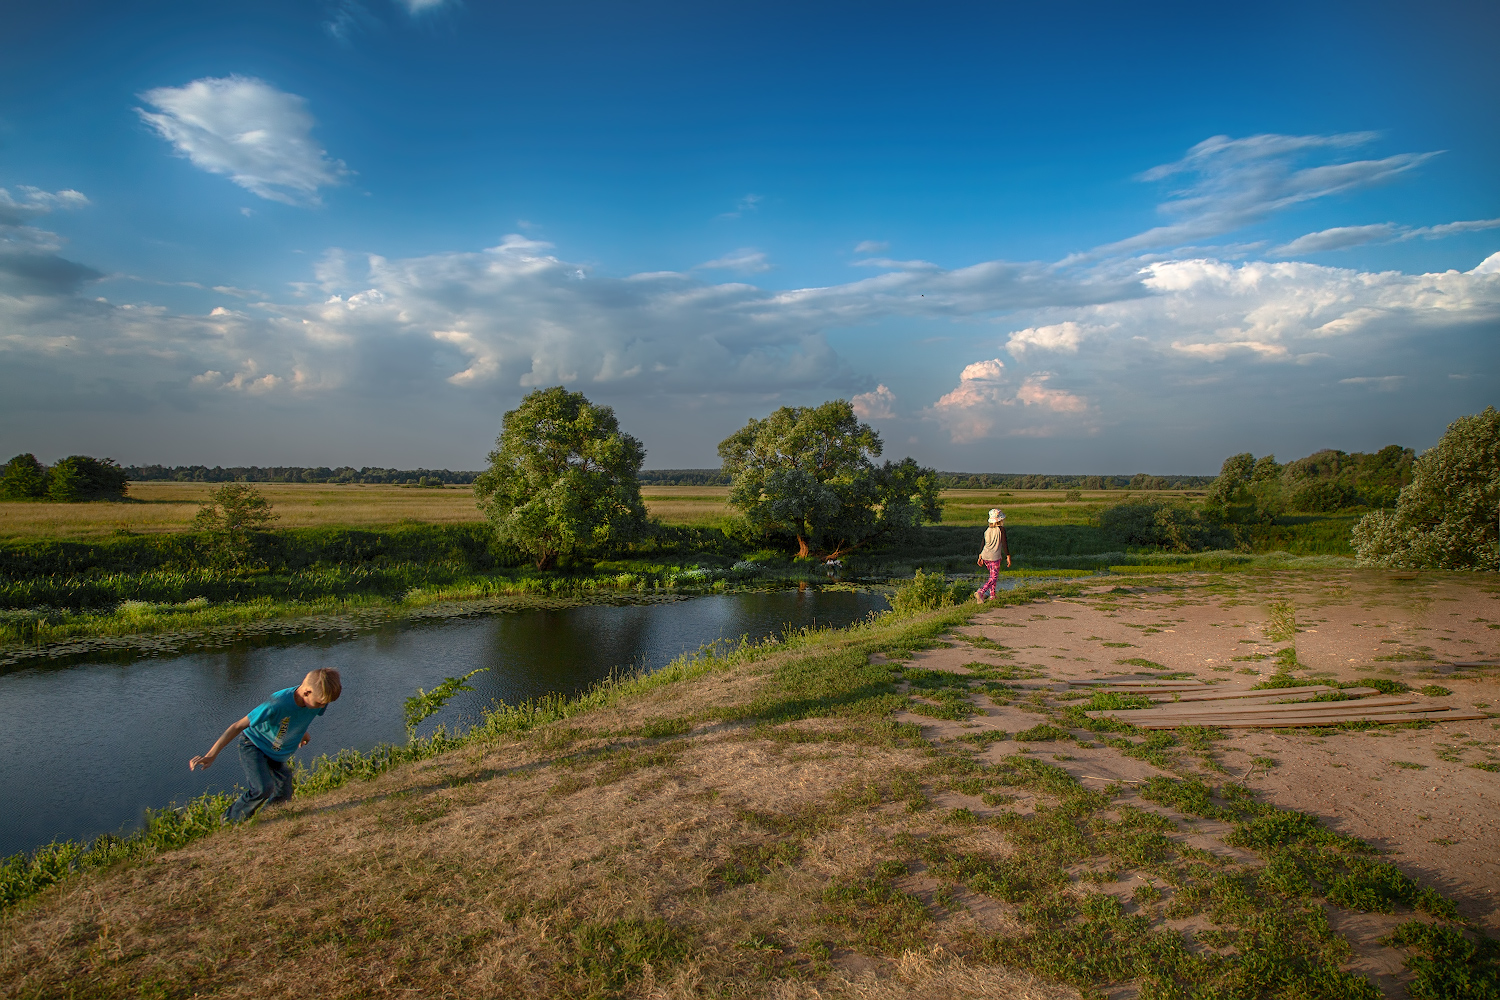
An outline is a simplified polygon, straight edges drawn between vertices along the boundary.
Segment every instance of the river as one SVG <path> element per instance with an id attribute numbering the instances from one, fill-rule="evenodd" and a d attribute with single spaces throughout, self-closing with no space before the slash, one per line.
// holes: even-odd
<path id="1" fill-rule="evenodd" d="M 0 675 L 0 858 L 56 839 L 80 839 L 137 828 L 146 807 L 158 807 L 233 786 L 242 776 L 232 747 L 207 772 L 188 772 L 187 760 L 207 749 L 224 729 L 277 689 L 295 685 L 312 668 L 333 667 L 341 673 L 344 694 L 310 730 L 312 742 L 298 754 L 305 763 L 318 754 L 405 740 L 402 701 L 421 688 L 480 667 L 490 668 L 421 727 L 465 725 L 496 700 L 515 703 L 549 693 L 575 694 L 614 671 L 659 668 L 680 654 L 721 638 L 762 638 L 811 624 L 842 627 L 890 605 L 877 593 L 810 590 L 704 596 L 670 603 L 588 606 L 558 610 L 531 609 L 433 622 L 395 624 L 350 638 L 272 640 L 209 652 L 108 663 L 27 668 Z"/>

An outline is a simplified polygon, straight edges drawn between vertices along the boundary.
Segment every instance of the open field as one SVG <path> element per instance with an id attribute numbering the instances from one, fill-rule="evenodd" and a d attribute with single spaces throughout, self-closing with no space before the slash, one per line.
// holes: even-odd
<path id="1" fill-rule="evenodd" d="M 391 486 L 255 483 L 280 516 L 276 527 L 381 526 L 409 522 L 448 524 L 482 520 L 467 486 L 436 489 Z M 0 539 L 98 537 L 122 531 L 153 533 L 189 530 L 198 507 L 220 483 L 132 482 L 125 502 L 74 504 L 35 502 L 0 503 Z M 1127 496 L 1160 498 L 1180 496 L 1176 491 L 1128 494 L 1124 491 L 1085 492 L 1079 501 L 1067 501 L 1064 491 L 1011 492 L 951 489 L 942 493 L 945 524 L 983 526 L 990 506 L 1005 507 L 1009 525 L 1084 524 L 1101 507 L 1123 501 Z M 641 488 L 650 514 L 668 524 L 710 527 L 726 523 L 733 513 L 727 504 L 728 487 L 647 487 Z"/>
<path id="2" fill-rule="evenodd" d="M 278 514 L 277 528 L 338 526 L 361 527 L 412 522 L 447 524 L 482 520 L 468 487 L 436 489 L 370 485 L 254 484 Z M 125 502 L 66 504 L 39 502 L 0 503 L 0 539 L 97 537 L 123 531 L 151 533 L 188 531 L 199 507 L 220 484 L 160 482 L 131 482 Z"/>
<path id="3" fill-rule="evenodd" d="M 349 761 L 308 777 L 310 790 L 254 823 L 74 877 L 0 916 L 0 991 L 9 996 L 433 996 L 877 998 L 1120 997 L 1490 998 L 1495 992 L 1500 893 L 1496 723 L 1266 731 L 1145 733 L 1085 716 L 1079 679 L 1174 675 L 1236 687 L 1267 681 L 1278 662 L 1298 681 L 1405 683 L 1433 702 L 1487 708 L 1500 702 L 1496 670 L 1449 670 L 1442 661 L 1500 654 L 1500 590 L 1489 577 L 1331 572 L 1192 576 L 1011 594 L 992 604 L 930 612 L 676 664 L 658 678 L 602 690 L 575 706 L 493 715 L 462 744 L 386 770 Z"/>

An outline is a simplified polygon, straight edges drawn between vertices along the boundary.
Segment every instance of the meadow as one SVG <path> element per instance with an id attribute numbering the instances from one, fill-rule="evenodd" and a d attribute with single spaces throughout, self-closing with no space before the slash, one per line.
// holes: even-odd
<path id="1" fill-rule="evenodd" d="M 257 484 L 278 515 L 273 530 L 257 533 L 245 557 L 228 561 L 210 536 L 193 531 L 193 517 L 215 484 L 140 481 L 123 502 L 67 504 L 18 502 L 0 504 L 0 646 L 48 644 L 92 636 L 144 635 L 340 613 L 400 614 L 439 602 L 523 595 L 585 600 L 612 594 L 695 593 L 829 581 L 818 560 L 796 560 L 775 548 L 761 548 L 738 533 L 724 486 L 644 486 L 647 509 L 660 525 L 650 537 L 589 559 L 565 560 L 556 572 L 536 572 L 522 554 L 499 545 L 480 516 L 469 488 L 418 488 L 377 485 Z M 1175 554 L 1123 543 L 1099 526 L 1100 513 L 1121 502 L 1195 501 L 1192 491 L 962 490 L 943 491 L 944 522 L 845 556 L 840 579 L 891 584 L 923 571 L 956 578 L 958 588 L 974 580 L 974 559 L 990 507 L 1006 509 L 1016 576 L 1209 569 L 1220 571 L 1348 559 L 1350 515 L 1291 517 L 1247 529 L 1241 550 Z"/>

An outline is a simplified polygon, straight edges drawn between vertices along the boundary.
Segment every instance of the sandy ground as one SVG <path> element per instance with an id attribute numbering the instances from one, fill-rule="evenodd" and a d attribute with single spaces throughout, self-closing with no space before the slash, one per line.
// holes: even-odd
<path id="1" fill-rule="evenodd" d="M 1036 667 L 1046 676 L 1019 684 L 1062 691 L 1066 680 L 1135 674 L 1143 668 L 1119 661 L 1138 658 L 1230 687 L 1248 687 L 1272 673 L 1272 660 L 1256 659 L 1286 645 L 1267 638 L 1271 602 L 1290 602 L 1296 611 L 1296 652 L 1310 681 L 1377 676 L 1403 680 L 1415 688 L 1436 684 L 1453 692 L 1420 701 L 1487 710 L 1500 706 L 1500 668 L 1454 670 L 1451 660 L 1500 660 L 1500 583 L 1488 577 L 1403 580 L 1371 571 L 1251 578 L 1185 589 L 1136 588 L 1125 594 L 1098 589 L 1084 596 L 985 612 L 965 631 L 1007 647 L 1009 656 L 965 643 L 918 654 L 911 666 L 965 672 L 962 664 L 976 660 Z M 1500 765 L 1500 717 L 1413 729 L 1386 725 L 1366 731 L 1292 730 L 1232 730 L 1215 748 L 1215 758 L 1228 774 L 1202 773 L 1206 780 L 1243 780 L 1277 806 L 1318 814 L 1334 829 L 1370 841 L 1403 871 L 1456 899 L 1463 915 L 1493 935 L 1500 933 L 1500 774 L 1474 765 Z M 1089 786 L 1138 782 L 1162 771 L 1103 746 L 1087 749 L 1064 741 L 1029 744 L 1044 759 L 1053 759 Z M 954 738 L 980 727 L 1016 732 L 1047 720 L 1019 699 L 966 723 L 939 722 L 906 712 L 903 720 L 920 722 L 929 737 Z M 1336 922 L 1357 943 L 1381 936 L 1397 918 L 1341 913 Z M 1379 980 L 1396 973 L 1390 954 L 1363 969 Z M 988 751 L 992 758 L 1015 752 L 1017 744 L 1006 741 Z M 1194 825 L 1207 836 L 1214 832 L 1202 821 Z"/>

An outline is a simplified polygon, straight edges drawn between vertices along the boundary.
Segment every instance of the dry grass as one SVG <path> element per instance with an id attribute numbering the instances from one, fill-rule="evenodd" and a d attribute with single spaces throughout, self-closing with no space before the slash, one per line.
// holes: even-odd
<path id="1" fill-rule="evenodd" d="M 255 484 L 280 516 L 276 527 L 375 526 L 411 521 L 426 523 L 455 523 L 481 520 L 468 487 L 434 489 L 373 485 Z M 221 484 L 156 482 L 131 483 L 128 501 L 117 503 L 62 504 L 22 502 L 0 503 L 0 539 L 97 537 L 123 530 L 148 533 L 188 530 L 200 504 Z M 1122 501 L 1125 491 L 1088 492 L 1079 500 L 1068 500 L 1064 491 L 1023 491 L 1011 494 L 982 490 L 944 490 L 944 524 L 983 525 L 991 506 L 1006 507 L 1009 525 L 1084 523 L 1098 506 Z M 721 524 L 736 513 L 727 504 L 728 487 L 650 486 L 641 489 L 650 515 L 668 524 L 706 526 Z M 1152 498 L 1179 496 L 1174 490 L 1149 493 Z"/>
<path id="2" fill-rule="evenodd" d="M 1121 785 L 1084 788 L 1068 769 L 1141 777 L 1202 774 L 1188 750 L 1155 764 L 1127 739 L 1086 734 L 1052 746 L 1063 769 L 1008 746 L 965 739 L 980 728 L 1062 718 L 1040 666 L 1021 683 L 1028 696 L 1005 685 L 972 688 L 980 714 L 971 722 L 892 723 L 891 668 L 916 684 L 948 658 L 974 668 L 994 650 L 965 642 L 965 621 L 1019 629 L 1077 625 L 1085 602 L 1113 622 L 1130 595 L 1109 591 L 1037 608 L 950 610 L 799 638 L 521 734 L 512 733 L 274 809 L 261 819 L 147 861 L 81 876 L 0 917 L 0 995 L 17 998 L 214 995 L 219 997 L 492 996 L 887 1000 L 1000 996 L 1055 1000 L 1080 993 L 984 958 L 994 953 L 1032 954 L 1039 968 L 1104 995 L 1154 972 L 1108 971 L 1113 949 L 1165 949 L 1182 970 L 1210 960 L 1167 948 L 1180 933 L 1163 924 L 1180 905 L 1199 931 L 1209 926 L 1195 894 L 1209 886 L 1254 886 L 1256 858 L 1225 847 L 1231 824 L 1178 812 Z M 1304 905 L 1263 885 L 1213 917 L 1216 927 L 1280 919 L 1324 964 L 1347 965 L 1332 930 L 1313 940 L 1286 915 Z M 1077 914 L 1054 918 L 1026 906 L 1077 906 L 1109 897 L 1129 908 L 1130 918 L 1098 917 L 1103 936 L 1088 937 Z M 1168 888 L 1165 904 L 1140 894 L 1149 877 Z M 1400 959 L 1373 942 L 1360 942 L 1361 955 Z"/>
<path id="3" fill-rule="evenodd" d="M 275 527 L 356 526 L 391 525 L 406 520 L 428 523 L 453 523 L 481 520 L 468 488 L 429 489 L 371 485 L 279 484 L 255 484 L 280 517 Z M 65 504 L 22 502 L 0 503 L 0 538 L 74 538 L 106 535 L 122 530 L 147 533 L 187 531 L 200 505 L 219 484 L 142 482 L 130 484 L 127 501 L 116 503 Z"/>

